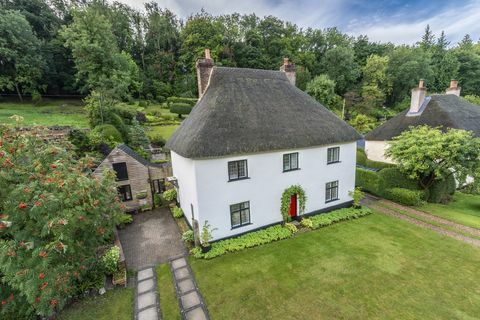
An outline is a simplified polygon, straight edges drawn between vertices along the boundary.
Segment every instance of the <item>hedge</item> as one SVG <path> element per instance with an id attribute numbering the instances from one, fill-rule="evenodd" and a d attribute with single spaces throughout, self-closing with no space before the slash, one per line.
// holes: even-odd
<path id="1" fill-rule="evenodd" d="M 420 190 L 411 190 L 403 188 L 393 188 L 386 190 L 385 195 L 386 198 L 395 202 L 405 205 L 412 206 L 420 205 L 425 197 L 424 191 Z"/>
<path id="2" fill-rule="evenodd" d="M 386 168 L 378 172 L 379 178 L 379 184 L 378 186 L 380 191 L 389 189 L 394 188 L 403 188 L 413 190 L 419 190 L 420 188 L 418 182 L 409 178 L 397 168 L 396 167 L 392 168 Z"/>
<path id="3" fill-rule="evenodd" d="M 359 168 L 356 168 L 356 186 L 360 187 L 363 191 L 366 191 L 375 195 L 380 195 L 379 192 L 379 182 L 380 178 L 378 173 L 372 171 Z"/>
<path id="4" fill-rule="evenodd" d="M 373 168 L 382 170 L 382 169 L 395 167 L 397 165 L 389 163 L 381 162 L 380 162 L 368 159 L 364 149 L 358 148 L 357 149 L 356 157 L 357 159 L 357 164 L 364 166 L 368 168 Z"/>
<path id="5" fill-rule="evenodd" d="M 330 225 L 341 221 L 354 219 L 368 215 L 372 213 L 371 209 L 364 207 L 358 209 L 354 208 L 345 208 L 336 210 L 329 213 L 321 214 L 308 218 L 302 219 L 302 225 L 308 227 L 312 229 L 316 229 Z"/>
<path id="6" fill-rule="evenodd" d="M 358 148 L 356 154 L 356 158 L 357 164 L 361 165 L 366 166 L 367 158 L 366 154 L 364 150 L 365 149 L 362 149 Z"/>
<path id="7" fill-rule="evenodd" d="M 168 104 L 181 103 L 188 104 L 189 106 L 193 106 L 196 104 L 197 100 L 196 98 L 192 98 L 178 97 L 173 96 L 166 99 Z"/>

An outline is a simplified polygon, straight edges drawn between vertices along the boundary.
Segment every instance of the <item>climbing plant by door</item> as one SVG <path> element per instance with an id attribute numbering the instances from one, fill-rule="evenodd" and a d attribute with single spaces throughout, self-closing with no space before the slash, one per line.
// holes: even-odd
<path id="1" fill-rule="evenodd" d="M 284 222 L 287 222 L 291 220 L 290 213 L 289 215 L 290 207 L 290 200 L 292 196 L 296 194 L 299 204 L 299 214 L 303 214 L 305 209 L 305 205 L 307 198 L 303 189 L 300 185 L 293 185 L 288 188 L 284 190 L 281 200 L 281 212 Z"/>

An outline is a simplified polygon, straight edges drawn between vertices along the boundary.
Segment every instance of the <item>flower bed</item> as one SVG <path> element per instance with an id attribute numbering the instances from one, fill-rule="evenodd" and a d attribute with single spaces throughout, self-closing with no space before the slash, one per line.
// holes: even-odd
<path id="1" fill-rule="evenodd" d="M 316 229 L 330 225 L 341 221 L 354 219 L 368 215 L 372 213 L 371 209 L 364 207 L 360 208 L 346 208 L 333 211 L 329 213 L 323 214 L 318 215 L 307 218 L 302 219 L 301 224 L 302 226 L 307 227 L 311 229 Z"/>

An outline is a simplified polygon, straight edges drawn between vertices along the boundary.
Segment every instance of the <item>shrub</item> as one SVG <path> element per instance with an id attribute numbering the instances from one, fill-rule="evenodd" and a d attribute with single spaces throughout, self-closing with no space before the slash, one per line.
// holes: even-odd
<path id="1" fill-rule="evenodd" d="M 165 200 L 170 202 L 176 200 L 177 196 L 177 192 L 175 188 L 171 188 L 173 189 L 166 190 L 162 195 Z"/>
<path id="2" fill-rule="evenodd" d="M 184 216 L 183 210 L 180 208 L 176 206 L 171 209 L 173 217 L 176 218 L 180 218 Z"/>
<path id="3" fill-rule="evenodd" d="M 194 234 L 193 230 L 186 230 L 182 235 L 182 240 L 186 242 L 190 242 L 193 243 L 194 241 Z"/>
<path id="4" fill-rule="evenodd" d="M 455 193 L 456 187 L 456 182 L 454 176 L 450 174 L 445 180 L 441 180 L 434 183 L 429 189 L 428 202 L 437 203 L 446 203 L 451 200 L 451 196 Z"/>
<path id="5" fill-rule="evenodd" d="M 210 242 L 213 238 L 212 232 L 216 230 L 216 228 L 212 228 L 210 224 L 209 225 L 208 220 L 205 220 L 204 223 L 200 237 L 201 243 L 204 246 L 209 246 L 210 244 Z"/>
<path id="6" fill-rule="evenodd" d="M 148 105 L 146 101 L 142 100 L 140 102 L 139 100 L 138 106 L 144 108 L 146 108 Z"/>
<path id="7" fill-rule="evenodd" d="M 115 246 L 114 246 L 108 250 L 101 258 L 101 264 L 103 269 L 106 274 L 114 274 L 118 267 L 118 263 L 120 256 L 120 251 L 119 247 Z"/>
<path id="8" fill-rule="evenodd" d="M 307 218 L 303 218 L 300 223 L 301 226 L 304 227 L 310 228 L 313 229 L 313 223 L 311 219 Z"/>
<path id="9" fill-rule="evenodd" d="M 293 234 L 297 232 L 298 230 L 296 226 L 292 223 L 286 223 L 285 222 L 284 227 L 290 230 Z"/>
<path id="10" fill-rule="evenodd" d="M 123 213 L 116 215 L 116 225 L 122 227 L 127 224 L 129 224 L 133 222 L 133 217 L 129 214 Z"/>
<path id="11" fill-rule="evenodd" d="M 158 194 L 154 194 L 154 203 L 155 207 L 160 207 L 162 205 L 162 201 L 160 195 Z"/>
<path id="12" fill-rule="evenodd" d="M 190 105 L 188 106 L 193 106 L 196 104 L 197 100 L 196 98 L 177 97 L 172 96 L 172 97 L 167 98 L 167 102 L 171 104 L 178 103 L 182 103 Z"/>
<path id="13" fill-rule="evenodd" d="M 327 226 L 340 221 L 354 219 L 365 216 L 371 214 L 371 210 L 365 207 L 356 209 L 354 208 L 345 208 L 332 211 L 328 213 L 321 214 L 310 217 L 309 219 L 312 223 L 310 228 L 314 229 L 318 229 L 318 228 Z"/>
<path id="14" fill-rule="evenodd" d="M 356 154 L 356 160 L 357 164 L 361 165 L 366 166 L 367 158 L 366 154 L 364 149 L 358 148 Z"/>
<path id="15" fill-rule="evenodd" d="M 283 239 L 289 238 L 294 234 L 289 228 L 277 225 L 259 231 L 248 233 L 239 237 L 220 241 L 213 243 L 210 251 L 206 253 L 202 253 L 200 248 L 195 248 L 190 251 L 194 257 L 199 258 L 209 259 L 231 252 L 239 251 L 248 248 L 264 244 Z"/>
<path id="16" fill-rule="evenodd" d="M 392 188 L 386 190 L 385 195 L 386 198 L 395 202 L 405 205 L 411 206 L 415 206 L 421 204 L 424 197 L 424 192 L 421 190 L 411 190 L 403 188 Z"/>
<path id="17" fill-rule="evenodd" d="M 150 140 L 151 144 L 156 147 L 159 148 L 163 147 L 165 145 L 166 141 L 163 137 L 159 135 L 156 135 L 150 138 Z"/>
<path id="18" fill-rule="evenodd" d="M 178 117 L 181 118 L 182 116 L 190 113 L 192 109 L 192 106 L 188 104 L 184 103 L 172 103 L 170 107 L 170 112 L 173 113 L 178 114 Z"/>
<path id="19" fill-rule="evenodd" d="M 100 125 L 95 127 L 91 132 L 98 133 L 100 136 L 104 141 L 111 140 L 118 143 L 122 143 L 123 139 L 121 134 L 113 125 L 109 124 L 103 124 L 105 125 Z"/>
<path id="20" fill-rule="evenodd" d="M 359 208 L 361 205 L 361 201 L 365 196 L 366 195 L 362 192 L 361 188 L 356 187 L 354 190 L 349 192 L 349 194 L 353 199 L 353 205 L 355 208 Z"/>
<path id="21" fill-rule="evenodd" d="M 361 189 L 373 194 L 378 195 L 379 195 L 379 182 L 380 178 L 378 173 L 372 171 L 359 168 L 356 168 L 356 186 L 360 187 Z"/>

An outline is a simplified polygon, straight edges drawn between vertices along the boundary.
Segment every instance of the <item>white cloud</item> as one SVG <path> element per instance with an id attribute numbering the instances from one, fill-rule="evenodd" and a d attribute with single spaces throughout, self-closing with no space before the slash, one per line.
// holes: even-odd
<path id="1" fill-rule="evenodd" d="M 354 35 L 365 34 L 372 40 L 385 42 L 389 41 L 398 44 L 412 44 L 419 41 L 427 24 L 429 24 L 434 33 L 438 36 L 442 30 L 446 33 L 448 39 L 453 45 L 460 40 L 467 33 L 471 35 L 475 41 L 480 37 L 480 1 L 473 1 L 463 6 L 458 5 L 451 7 L 442 12 L 437 13 L 436 15 L 412 22 L 398 22 L 398 18 L 391 22 L 387 21 L 377 21 L 376 23 L 364 24 L 357 23 L 349 26 L 346 32 Z M 405 19 L 407 21 L 408 15 Z"/>

